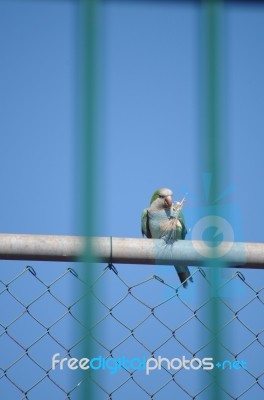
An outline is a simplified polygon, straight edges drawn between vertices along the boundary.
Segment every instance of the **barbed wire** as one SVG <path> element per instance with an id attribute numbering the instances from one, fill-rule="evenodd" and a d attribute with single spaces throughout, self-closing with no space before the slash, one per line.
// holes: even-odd
<path id="1" fill-rule="evenodd" d="M 77 399 L 81 388 L 89 381 L 93 387 L 95 399 L 119 400 L 125 399 L 209 399 L 216 372 L 222 378 L 219 388 L 225 399 L 262 399 L 264 394 L 264 370 L 262 361 L 264 354 L 264 320 L 263 316 L 264 288 L 255 288 L 241 272 L 225 272 L 217 295 L 212 295 L 210 279 L 201 268 L 194 269 L 195 283 L 187 290 L 180 286 L 175 288 L 157 274 L 131 283 L 125 273 L 121 274 L 113 264 L 109 264 L 91 283 L 75 269 L 68 268 L 49 283 L 45 282 L 35 268 L 28 266 L 8 282 L 0 281 L 0 352 L 0 398 L 16 400 L 45 398 L 54 399 Z M 86 357 L 94 361 L 94 367 L 88 370 L 61 368 L 59 363 L 52 369 L 52 358 L 55 353 L 58 360 L 74 358 L 78 360 Z M 217 342 L 219 359 L 213 360 L 215 368 L 208 370 L 201 368 L 201 360 L 210 357 Z M 212 322 L 212 312 L 218 312 L 219 326 L 215 332 Z M 192 361 L 192 368 L 184 368 L 182 356 Z M 84 311 L 89 301 L 94 311 L 92 317 Z M 84 354 L 86 341 L 93 344 L 88 347 L 91 354 Z M 150 370 L 146 374 L 146 361 Z M 159 356 L 164 359 L 158 365 Z"/>

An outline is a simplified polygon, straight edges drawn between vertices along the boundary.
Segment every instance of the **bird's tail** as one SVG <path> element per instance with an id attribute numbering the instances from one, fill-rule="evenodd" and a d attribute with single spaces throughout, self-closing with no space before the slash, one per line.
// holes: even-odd
<path id="1" fill-rule="evenodd" d="M 193 282 L 193 278 L 191 276 L 189 268 L 186 266 L 174 266 L 178 274 L 180 281 L 185 289 L 186 288 L 188 287 L 188 281 L 189 281 Z"/>

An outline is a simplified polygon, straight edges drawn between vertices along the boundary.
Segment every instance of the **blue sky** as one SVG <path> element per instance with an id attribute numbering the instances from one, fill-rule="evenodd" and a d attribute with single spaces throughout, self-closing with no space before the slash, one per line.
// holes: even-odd
<path id="1" fill-rule="evenodd" d="M 58 3 L 3 1 L 1 5 L 1 47 L 3 54 L 1 65 L 1 108 L 2 112 L 1 125 L 1 163 L 2 199 L 2 232 L 35 233 L 72 233 L 74 224 L 73 215 L 74 155 L 74 25 L 73 7 L 68 3 L 62 6 Z M 58 25 L 60 18 L 62 22 Z"/>
<path id="2" fill-rule="evenodd" d="M 140 213 L 147 206 L 153 191 L 159 187 L 171 187 L 177 200 L 189 192 L 185 210 L 189 220 L 205 206 L 204 198 L 200 196 L 204 173 L 201 169 L 201 153 L 200 110 L 201 102 L 199 66 L 200 49 L 198 32 L 199 24 L 198 8 L 190 4 L 164 4 L 107 2 L 100 8 L 99 29 L 99 58 L 98 84 L 99 88 L 97 176 L 98 190 L 97 201 L 98 225 L 95 233 L 100 236 L 140 237 Z M 77 51 L 76 8 L 75 2 L 15 1 L 2 0 L 0 4 L 0 40 L 1 58 L 0 125 L 1 233 L 67 234 L 80 234 L 79 185 L 78 159 L 79 159 L 76 100 Z M 262 177 L 263 165 L 263 136 L 264 58 L 262 46 L 264 9 L 259 6 L 247 7 L 235 5 L 227 8 L 224 19 L 225 47 L 222 70 L 226 87 L 224 100 L 227 143 L 226 156 L 222 161 L 229 174 L 226 181 L 232 188 L 232 193 L 223 199 L 223 206 L 234 207 L 239 211 L 235 227 L 235 240 L 261 242 L 263 237 L 261 216 L 263 193 Z M 116 266 L 126 280 L 133 283 L 157 273 L 174 285 L 177 278 L 170 267 Z M 68 266 L 55 263 L 33 263 L 45 279 L 52 279 Z M 1 280 L 7 281 L 25 267 L 26 263 L 0 261 Z M 242 271 L 250 283 L 257 288 L 262 287 L 263 271 Z M 116 289 L 106 284 L 110 299 Z M 190 291 L 196 295 L 200 288 L 194 284 Z"/>

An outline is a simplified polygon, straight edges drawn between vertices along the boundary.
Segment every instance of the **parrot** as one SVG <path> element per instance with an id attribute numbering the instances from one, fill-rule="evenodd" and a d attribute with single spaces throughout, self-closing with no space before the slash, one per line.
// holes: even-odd
<path id="1" fill-rule="evenodd" d="M 184 216 L 181 210 L 185 200 L 185 198 L 180 202 L 173 203 L 173 193 L 171 189 L 166 188 L 162 188 L 155 191 L 151 198 L 150 204 L 148 208 L 144 208 L 141 217 L 141 230 L 143 237 L 158 239 L 163 239 L 166 244 L 172 244 L 178 240 L 184 240 L 187 233 Z M 175 266 L 174 266 L 178 274 L 180 281 L 185 289 L 188 287 L 188 281 L 193 282 L 188 266 Z"/>

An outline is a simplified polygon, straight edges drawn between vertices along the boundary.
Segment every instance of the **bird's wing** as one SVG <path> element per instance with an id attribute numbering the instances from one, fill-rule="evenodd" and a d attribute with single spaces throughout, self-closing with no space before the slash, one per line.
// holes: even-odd
<path id="1" fill-rule="evenodd" d="M 148 210 L 149 209 L 145 208 L 142 213 L 141 218 L 141 230 L 143 237 L 144 235 L 148 238 L 150 238 L 152 237 L 150 232 L 149 225 L 149 221 Z"/>

